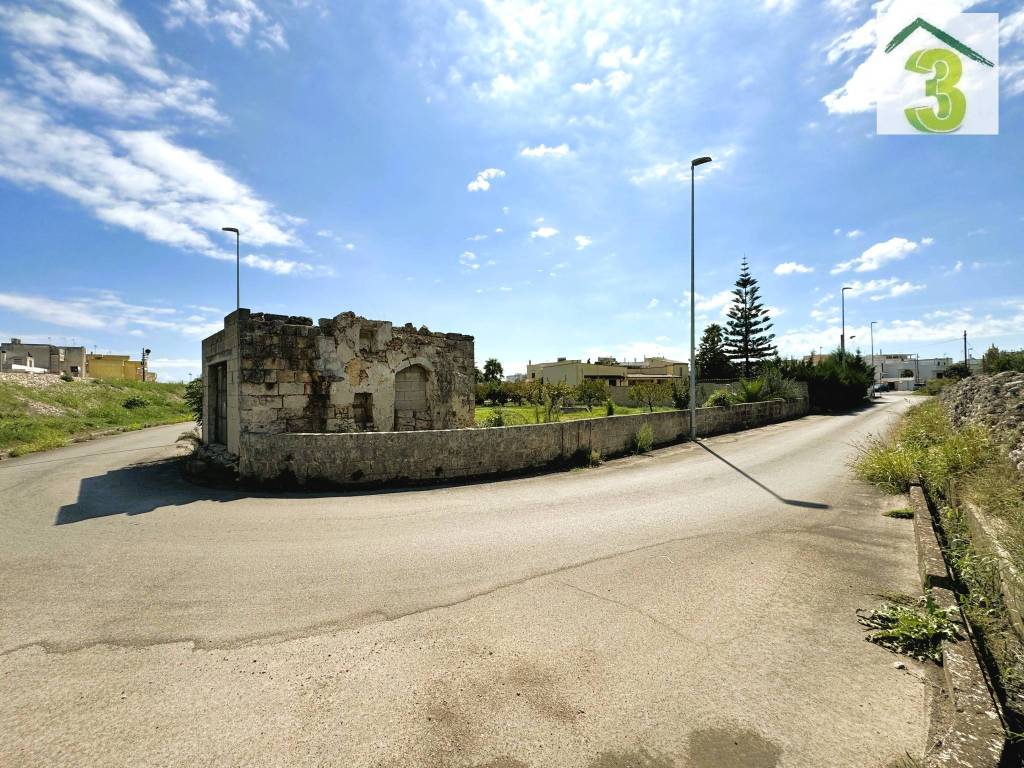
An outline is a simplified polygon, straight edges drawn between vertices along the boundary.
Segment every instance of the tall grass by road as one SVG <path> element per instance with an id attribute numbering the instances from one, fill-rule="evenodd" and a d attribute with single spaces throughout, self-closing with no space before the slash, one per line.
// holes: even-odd
<path id="1" fill-rule="evenodd" d="M 938 511 L 946 558 L 960 584 L 960 603 L 973 628 L 994 677 L 1013 730 L 1024 729 L 1024 643 L 1015 630 L 1000 587 L 1000 567 L 996 556 L 989 553 L 987 543 L 975 540 L 966 518 L 967 504 L 972 504 L 999 524 L 995 535 L 1007 558 L 1024 574 L 1024 481 L 1002 447 L 983 426 L 953 426 L 942 402 L 936 398 L 913 407 L 890 433 L 861 446 L 855 468 L 860 476 L 892 494 L 903 492 L 919 482 Z"/>
<path id="2" fill-rule="evenodd" d="M 54 375 L 21 384 L 11 375 L 5 374 L 0 381 L 0 455 L 7 453 L 13 456 L 59 447 L 67 444 L 77 437 L 110 430 L 131 430 L 192 420 L 191 413 L 183 398 L 184 384 L 123 381 L 63 381 Z"/>

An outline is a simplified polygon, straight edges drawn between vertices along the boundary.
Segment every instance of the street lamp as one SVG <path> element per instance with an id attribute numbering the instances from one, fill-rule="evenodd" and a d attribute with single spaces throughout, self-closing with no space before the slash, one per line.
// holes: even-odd
<path id="1" fill-rule="evenodd" d="M 841 294 L 842 318 L 841 343 L 841 352 L 843 355 L 845 365 L 845 353 L 846 349 L 845 344 L 846 340 L 845 333 L 845 292 L 853 289 L 850 286 L 842 287 Z"/>
<path id="2" fill-rule="evenodd" d="M 712 157 L 703 156 L 691 160 L 691 261 L 690 342 L 690 373 L 689 380 L 690 420 L 690 437 L 691 441 L 696 441 L 696 371 L 695 348 L 695 167 L 712 162 Z"/>
<path id="3" fill-rule="evenodd" d="M 236 310 L 240 308 L 240 236 L 239 229 L 234 227 L 222 227 L 222 231 L 235 233 L 236 237 Z"/>
<path id="4" fill-rule="evenodd" d="M 913 353 L 915 360 L 915 368 L 914 385 L 916 389 L 919 381 L 919 353 Z"/>
<path id="5" fill-rule="evenodd" d="M 879 323 L 877 321 L 871 321 L 870 325 L 871 341 L 871 358 L 873 381 L 875 384 L 875 373 L 876 375 L 875 367 L 875 363 L 874 342 L 873 337 L 874 325 Z M 874 392 L 872 392 L 872 397 L 874 397 Z"/>

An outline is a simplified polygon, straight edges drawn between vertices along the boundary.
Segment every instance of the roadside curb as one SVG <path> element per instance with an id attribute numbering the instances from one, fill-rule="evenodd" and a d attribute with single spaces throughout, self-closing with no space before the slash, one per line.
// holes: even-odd
<path id="1" fill-rule="evenodd" d="M 937 607 L 943 610 L 953 609 L 950 617 L 959 624 L 966 639 L 954 641 L 942 640 L 944 691 L 947 700 L 943 703 L 948 719 L 946 727 L 933 735 L 935 745 L 930 751 L 925 764 L 933 768 L 961 767 L 980 768 L 996 768 L 1000 764 L 1006 741 L 999 704 L 990 687 L 970 633 L 970 627 L 959 607 L 950 573 L 946 565 L 934 526 L 932 515 L 922 488 L 914 485 L 910 490 L 919 572 L 923 587 Z"/>

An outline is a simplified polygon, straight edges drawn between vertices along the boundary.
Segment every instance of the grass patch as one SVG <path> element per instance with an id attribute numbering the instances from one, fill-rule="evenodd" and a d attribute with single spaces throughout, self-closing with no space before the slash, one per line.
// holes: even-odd
<path id="1" fill-rule="evenodd" d="M 501 426 L 544 423 L 544 410 L 542 406 L 524 405 L 509 405 L 505 406 L 475 406 L 475 423 L 477 427 Z M 569 421 L 594 418 L 603 418 L 614 415 L 619 416 L 649 413 L 648 408 L 614 405 L 612 413 L 608 412 L 608 408 L 602 405 L 594 407 L 592 412 L 584 411 L 563 412 L 560 416 L 560 421 Z M 676 410 L 670 407 L 655 407 L 654 412 L 662 412 Z M 496 412 L 500 412 L 500 416 L 496 416 Z"/>
<path id="2" fill-rule="evenodd" d="M 891 433 L 861 446 L 855 469 L 861 477 L 890 492 L 904 492 L 912 483 L 921 482 L 931 502 L 941 510 L 938 519 L 945 555 L 958 586 L 958 598 L 1006 710 L 1011 730 L 1018 731 L 1024 726 L 1024 643 L 1015 630 L 1001 592 L 999 561 L 975 547 L 962 507 L 968 501 L 1002 524 L 996 535 L 1012 563 L 1024 569 L 1024 481 L 1010 460 L 1004 446 L 1000 446 L 983 427 L 970 426 L 954 429 L 940 400 L 931 400 L 912 407 Z M 896 615 L 882 621 L 896 621 Z"/>
<path id="3" fill-rule="evenodd" d="M 871 630 L 866 639 L 890 650 L 923 661 L 930 660 L 941 664 L 941 642 L 945 639 L 956 639 L 958 635 L 955 624 L 929 601 L 922 600 L 923 604 L 909 605 L 902 603 L 883 603 L 881 607 L 872 611 L 858 612 L 858 622 Z"/>
<path id="4" fill-rule="evenodd" d="M 14 456 L 67 445 L 72 438 L 112 429 L 133 430 L 151 426 L 189 421 L 191 414 L 183 398 L 184 384 L 120 381 L 75 381 L 60 381 L 49 387 L 31 387 L 4 381 L 0 383 L 0 452 L 8 452 Z"/>
<path id="5" fill-rule="evenodd" d="M 649 423 L 644 423 L 637 431 L 634 435 L 632 443 L 633 447 L 634 454 L 642 454 L 652 451 L 654 441 L 653 430 Z"/>
<path id="6" fill-rule="evenodd" d="M 899 509 L 894 509 L 883 513 L 883 516 L 898 519 L 911 519 L 915 516 L 913 510 L 909 508 L 901 508 Z"/>

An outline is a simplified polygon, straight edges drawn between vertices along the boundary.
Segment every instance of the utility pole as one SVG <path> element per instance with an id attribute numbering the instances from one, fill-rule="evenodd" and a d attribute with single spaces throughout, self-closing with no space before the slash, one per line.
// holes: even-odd
<path id="1" fill-rule="evenodd" d="M 841 351 L 843 358 L 843 363 L 845 367 L 846 340 L 845 327 L 845 292 L 852 289 L 852 287 L 843 287 L 841 290 L 842 324 L 841 337 Z"/>
<path id="2" fill-rule="evenodd" d="M 240 233 L 238 228 L 234 227 L 222 227 L 222 231 L 233 233 L 236 235 L 236 312 L 240 307 Z"/>
<path id="3" fill-rule="evenodd" d="M 871 361 L 872 369 L 873 385 L 878 382 L 876 379 L 875 360 L 874 342 L 873 335 L 873 326 L 879 322 L 877 321 L 871 321 L 870 325 L 871 345 Z M 872 391 L 872 398 L 875 395 L 873 386 Z"/>
<path id="4" fill-rule="evenodd" d="M 963 336 L 964 360 L 965 367 L 966 365 L 969 373 L 968 345 L 967 338 L 967 331 L 964 329 Z"/>
<path id="5" fill-rule="evenodd" d="M 712 162 L 712 157 L 704 156 L 691 160 L 691 266 L 690 319 L 690 345 L 689 378 L 690 389 L 689 393 L 690 409 L 690 441 L 696 441 L 696 370 L 695 347 L 695 167 Z"/>

